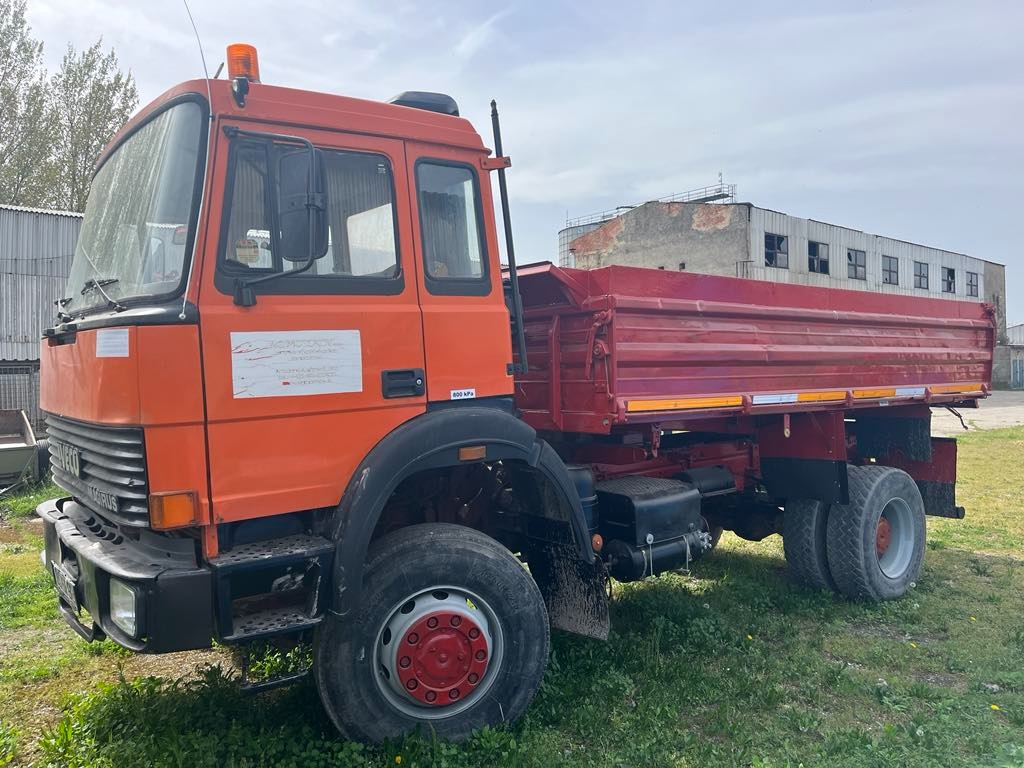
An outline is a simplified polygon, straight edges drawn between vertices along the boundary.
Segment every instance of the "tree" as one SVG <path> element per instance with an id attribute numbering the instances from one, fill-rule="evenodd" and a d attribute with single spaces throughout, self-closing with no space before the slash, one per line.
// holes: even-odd
<path id="1" fill-rule="evenodd" d="M 49 124 L 46 118 L 47 102 L 45 71 L 42 64 L 43 45 L 33 38 L 25 17 L 26 0 L 0 0 L 0 112 L 0 203 L 30 205 L 42 203 L 46 196 L 44 170 L 49 160 L 52 141 Z"/>
<path id="2" fill-rule="evenodd" d="M 58 208 L 80 211 L 85 207 L 94 165 L 103 147 L 132 114 L 138 103 L 137 89 L 132 74 L 120 72 L 115 51 L 102 53 L 102 38 L 80 54 L 69 44 L 60 68 L 50 80 L 48 117 L 54 133 L 48 178 L 50 204 Z"/>
<path id="3" fill-rule="evenodd" d="M 59 70 L 50 77 L 43 66 L 43 44 L 34 38 L 26 19 L 26 0 L 0 0 L 0 203 L 55 208 L 80 211 L 84 209 L 94 165 L 103 147 L 127 120 L 139 102 L 133 75 L 120 71 L 115 51 L 103 52 L 101 39 L 80 54 L 69 44 Z"/>

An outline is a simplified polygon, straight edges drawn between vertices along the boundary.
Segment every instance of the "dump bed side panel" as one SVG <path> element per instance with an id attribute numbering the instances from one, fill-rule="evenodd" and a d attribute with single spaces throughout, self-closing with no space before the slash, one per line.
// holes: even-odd
<path id="1" fill-rule="evenodd" d="M 907 401 L 944 402 L 984 397 L 990 384 L 995 330 L 990 307 L 979 303 L 920 298 L 622 267 L 585 271 L 560 269 L 549 266 L 527 269 L 521 280 L 526 309 L 530 372 L 517 380 L 517 398 L 527 420 L 537 428 L 601 433 L 617 424 L 664 420 L 671 416 L 866 406 Z"/>

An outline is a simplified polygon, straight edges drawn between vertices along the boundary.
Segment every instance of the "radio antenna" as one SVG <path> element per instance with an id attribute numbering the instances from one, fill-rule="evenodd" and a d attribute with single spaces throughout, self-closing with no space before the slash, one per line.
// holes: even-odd
<path id="1" fill-rule="evenodd" d="M 196 39 L 204 74 L 208 98 L 208 113 L 211 129 L 214 121 L 212 92 L 209 73 L 200 36 L 187 0 L 182 0 Z M 182 306 L 179 316 L 180 320 L 186 320 L 186 310 L 188 303 L 188 292 L 192 277 L 195 263 L 195 245 L 198 238 L 198 230 L 193 236 L 192 251 L 185 287 Z M 199 206 L 196 218 L 197 231 L 202 218 L 209 166 L 210 147 L 211 143 L 208 136 L 204 161 L 203 180 Z"/>

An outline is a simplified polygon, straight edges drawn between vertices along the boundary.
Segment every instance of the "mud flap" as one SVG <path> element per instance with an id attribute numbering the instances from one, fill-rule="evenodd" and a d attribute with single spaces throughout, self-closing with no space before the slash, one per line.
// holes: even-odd
<path id="1" fill-rule="evenodd" d="M 607 574 L 603 563 L 597 558 L 592 564 L 584 562 L 575 546 L 536 542 L 526 554 L 531 573 L 540 590 L 546 604 L 551 627 L 571 633 L 606 641 L 609 632 L 610 622 L 606 588 Z"/>

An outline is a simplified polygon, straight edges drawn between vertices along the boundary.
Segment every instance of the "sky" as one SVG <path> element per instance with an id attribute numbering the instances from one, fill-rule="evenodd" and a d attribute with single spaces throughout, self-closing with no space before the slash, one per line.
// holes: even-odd
<path id="1" fill-rule="evenodd" d="M 533 0 L 512 3 L 307 0 L 277 3 L 193 0 L 192 9 L 211 73 L 223 61 L 225 44 L 248 41 L 259 49 L 262 82 L 383 100 L 408 89 L 451 93 L 490 146 L 489 100 L 498 99 L 505 150 L 514 162 L 508 179 L 519 262 L 557 259 L 557 233 L 566 219 L 716 183 L 719 175 L 738 186 L 738 199 L 780 211 L 968 254 L 1007 265 L 1008 322 L 1024 322 L 1024 44 L 1024 3 L 1014 0 L 899 2 L 628 2 Z M 203 75 L 199 49 L 182 2 L 173 0 L 31 0 L 27 15 L 51 68 L 56 68 L 67 42 L 83 49 L 101 36 L 137 79 L 143 105 L 173 84 Z"/>

